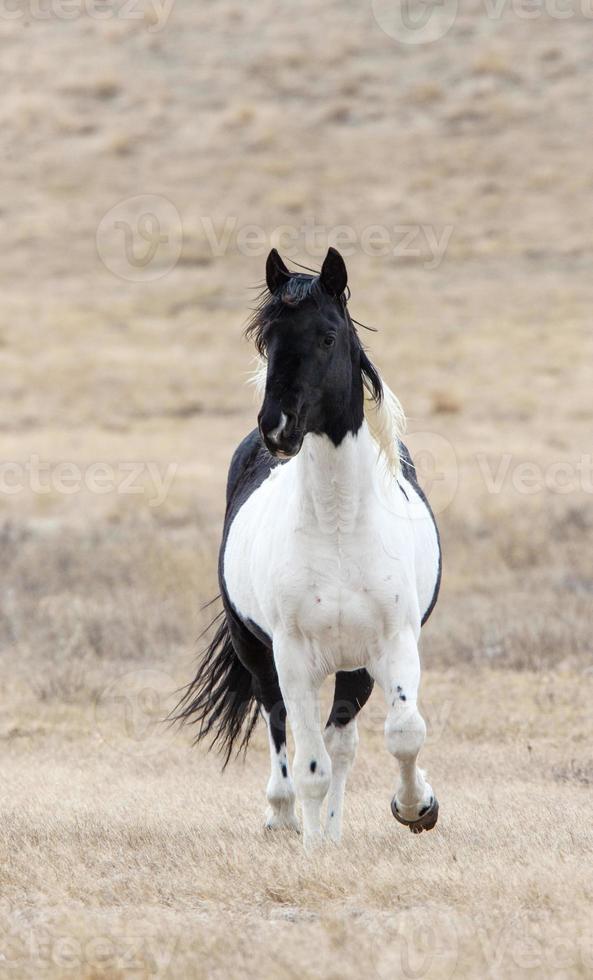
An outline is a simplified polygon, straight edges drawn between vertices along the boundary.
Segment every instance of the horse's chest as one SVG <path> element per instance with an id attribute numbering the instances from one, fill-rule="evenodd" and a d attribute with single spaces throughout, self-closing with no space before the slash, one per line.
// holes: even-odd
<path id="1" fill-rule="evenodd" d="M 387 507 L 352 510 L 345 506 L 327 509 L 320 516 L 307 505 L 301 505 L 288 480 L 290 462 L 261 486 L 240 510 L 229 531 L 223 562 L 225 587 L 232 604 L 244 621 L 251 621 L 273 640 L 283 635 L 293 637 L 324 672 L 365 666 L 384 649 L 407 622 L 418 619 L 412 534 L 409 521 L 396 518 Z"/>
<path id="2" fill-rule="evenodd" d="M 397 631 L 401 613 L 401 583 L 398 579 L 398 564 L 381 556 L 364 535 L 324 538 L 308 535 L 299 535 L 293 554 L 290 574 L 279 577 L 279 601 L 282 607 L 282 617 L 289 632 L 296 633 L 336 658 L 336 663 L 346 665 L 364 663 L 370 650 Z"/>

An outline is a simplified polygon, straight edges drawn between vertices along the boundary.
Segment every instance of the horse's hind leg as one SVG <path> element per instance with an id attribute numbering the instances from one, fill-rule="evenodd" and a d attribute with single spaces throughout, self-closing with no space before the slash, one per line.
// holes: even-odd
<path id="1" fill-rule="evenodd" d="M 330 715 L 325 729 L 324 738 L 332 763 L 332 776 L 328 798 L 326 822 L 326 834 L 332 841 L 339 842 L 342 830 L 343 805 L 347 778 L 353 763 L 359 739 L 358 734 L 356 716 L 371 694 L 374 682 L 365 669 L 345 672 L 341 671 L 336 674 L 334 699 Z"/>
<path id="2" fill-rule="evenodd" d="M 253 690 L 267 725 L 270 753 L 270 776 L 266 790 L 268 806 L 264 825 L 268 830 L 286 827 L 295 829 L 299 827 L 295 811 L 295 793 L 288 763 L 286 741 L 286 711 L 279 685 L 276 669 L 271 651 L 238 620 L 231 611 L 227 609 L 227 618 L 234 648 L 243 665 L 251 672 L 253 680 Z"/>
<path id="3" fill-rule="evenodd" d="M 417 644 L 412 629 L 402 631 L 392 646 L 372 668 L 374 676 L 382 688 L 388 705 L 388 712 L 385 724 L 385 734 L 387 749 L 398 759 L 400 770 L 400 783 L 391 805 L 394 818 L 408 827 L 415 833 L 431 829 L 436 825 L 438 814 L 438 803 L 422 771 L 417 768 L 416 760 L 426 735 L 426 725 L 417 708 L 417 700 L 420 677 L 420 665 Z"/>

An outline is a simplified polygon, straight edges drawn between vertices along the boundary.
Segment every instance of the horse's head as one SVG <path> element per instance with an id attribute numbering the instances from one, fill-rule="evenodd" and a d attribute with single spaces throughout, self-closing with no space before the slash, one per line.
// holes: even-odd
<path id="1" fill-rule="evenodd" d="M 365 354 L 347 309 L 347 271 L 342 257 L 334 248 L 330 248 L 318 276 L 289 271 L 275 249 L 270 252 L 266 265 L 267 293 L 251 320 L 246 333 L 254 338 L 259 352 L 267 361 L 265 396 L 258 418 L 261 436 L 270 453 L 279 458 L 288 458 L 297 455 L 308 432 L 325 433 L 337 446 L 348 431 L 357 431 L 363 421 L 363 379 L 372 390 L 375 397 L 380 398 L 381 382 Z"/>

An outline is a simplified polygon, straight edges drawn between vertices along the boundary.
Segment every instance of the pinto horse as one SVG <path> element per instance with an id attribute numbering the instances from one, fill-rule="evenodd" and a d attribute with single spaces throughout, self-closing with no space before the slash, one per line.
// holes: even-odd
<path id="1" fill-rule="evenodd" d="M 390 805 L 395 819 L 417 833 L 435 827 L 439 803 L 416 761 L 427 730 L 417 705 L 420 675 L 419 632 L 434 608 L 442 576 L 439 533 L 402 437 L 404 418 L 399 402 L 382 381 L 363 348 L 348 308 L 347 270 L 340 254 L 330 247 L 318 276 L 289 271 L 275 249 L 265 264 L 267 288 L 246 329 L 262 358 L 264 396 L 256 427 L 235 450 L 228 476 L 226 513 L 219 559 L 219 578 L 223 607 L 215 635 L 179 705 L 177 717 L 198 723 L 198 739 L 209 735 L 226 753 L 225 766 L 235 746 L 246 747 L 260 712 L 267 722 L 271 760 L 266 827 L 298 827 L 294 798 L 301 803 L 304 843 L 308 849 L 322 839 L 322 806 L 329 793 L 324 833 L 335 842 L 340 840 L 345 787 L 358 742 L 356 717 L 378 682 L 386 699 L 385 745 L 400 764 L 400 783 Z M 329 674 L 335 674 L 334 702 L 324 731 L 321 726 L 317 691 Z M 295 751 L 292 776 L 286 749 L 286 716 L 294 737 Z"/>

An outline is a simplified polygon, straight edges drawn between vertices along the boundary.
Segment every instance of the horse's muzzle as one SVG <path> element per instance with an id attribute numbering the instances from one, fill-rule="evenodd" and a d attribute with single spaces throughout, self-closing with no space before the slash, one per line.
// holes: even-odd
<path id="1" fill-rule="evenodd" d="M 263 408 L 258 420 L 260 435 L 270 454 L 279 459 L 286 459 L 291 458 L 299 452 L 303 441 L 303 433 L 298 421 L 296 413 L 280 410 L 279 414 L 267 412 Z"/>

